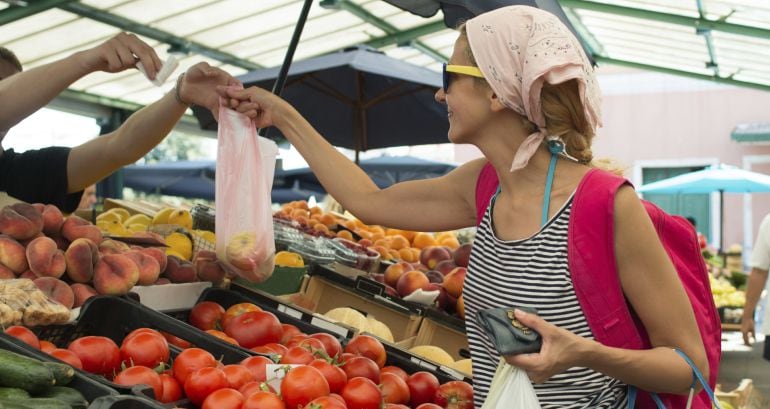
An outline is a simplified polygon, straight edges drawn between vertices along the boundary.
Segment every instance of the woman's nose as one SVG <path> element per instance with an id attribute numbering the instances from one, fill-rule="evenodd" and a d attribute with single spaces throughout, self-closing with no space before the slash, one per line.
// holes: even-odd
<path id="1" fill-rule="evenodd" d="M 444 92 L 442 88 L 439 88 L 434 95 L 435 100 L 439 103 L 445 103 L 446 95 Z"/>

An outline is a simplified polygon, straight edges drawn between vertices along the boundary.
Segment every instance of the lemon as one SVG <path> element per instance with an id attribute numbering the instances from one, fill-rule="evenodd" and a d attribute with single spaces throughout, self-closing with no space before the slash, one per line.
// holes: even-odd
<path id="1" fill-rule="evenodd" d="M 128 227 L 129 226 L 133 224 L 141 224 L 145 226 L 148 226 L 152 221 L 152 219 L 148 216 L 144 214 L 135 214 L 124 221 L 123 224 Z"/>
<path id="2" fill-rule="evenodd" d="M 153 218 L 151 224 L 155 225 L 164 224 L 169 224 L 169 217 L 176 209 L 172 207 L 166 207 L 157 212 Z"/>
<path id="3" fill-rule="evenodd" d="M 126 209 L 118 207 L 110 209 L 107 211 L 110 212 L 117 214 L 120 218 L 121 223 L 122 222 L 126 220 L 130 217 L 130 214 L 127 209 Z"/>
<path id="4" fill-rule="evenodd" d="M 192 255 L 192 242 L 188 236 L 181 233 L 175 232 L 168 235 L 165 239 L 167 245 L 176 252 L 180 254 L 182 258 L 186 260 L 190 260 Z"/>
<path id="5" fill-rule="evenodd" d="M 120 215 L 116 213 L 111 211 L 107 211 L 97 216 L 96 219 L 97 223 L 102 222 L 111 222 L 113 221 L 122 222 L 121 216 Z"/>
<path id="6" fill-rule="evenodd" d="M 274 259 L 275 265 L 279 266 L 288 267 L 304 267 L 304 261 L 300 255 L 296 253 L 285 251 L 281 251 L 276 254 Z"/>
<path id="7" fill-rule="evenodd" d="M 168 217 L 168 224 L 175 224 L 180 226 L 191 231 L 192 227 L 192 216 L 189 210 L 182 209 L 175 209 Z"/>

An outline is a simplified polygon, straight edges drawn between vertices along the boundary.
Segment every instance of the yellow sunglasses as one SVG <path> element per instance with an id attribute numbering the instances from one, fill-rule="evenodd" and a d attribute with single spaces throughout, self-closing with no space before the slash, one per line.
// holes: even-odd
<path id="1" fill-rule="evenodd" d="M 449 65 L 445 63 L 443 65 L 442 77 L 443 76 L 443 92 L 447 94 L 451 79 L 451 74 L 458 74 L 476 77 L 479 78 L 485 78 L 483 74 L 478 67 L 471 66 L 457 65 Z"/>

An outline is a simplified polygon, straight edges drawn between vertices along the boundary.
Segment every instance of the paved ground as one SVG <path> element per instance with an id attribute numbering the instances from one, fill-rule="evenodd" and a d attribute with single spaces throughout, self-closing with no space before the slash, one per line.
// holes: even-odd
<path id="1" fill-rule="evenodd" d="M 770 408 L 770 372 L 770 361 L 762 359 L 763 344 L 759 342 L 750 347 L 743 346 L 740 333 L 729 332 L 724 334 L 723 351 L 718 381 L 722 386 L 722 391 L 730 391 L 737 387 L 740 381 L 745 378 L 752 379 L 754 386 L 765 398 L 764 408 Z"/>

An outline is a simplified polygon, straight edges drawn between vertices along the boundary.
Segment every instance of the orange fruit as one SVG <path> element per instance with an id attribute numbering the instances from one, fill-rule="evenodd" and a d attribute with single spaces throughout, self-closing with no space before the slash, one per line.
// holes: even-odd
<path id="1" fill-rule="evenodd" d="M 453 250 L 459 247 L 460 245 L 459 241 L 456 238 L 452 237 L 447 237 L 439 242 L 440 245 L 448 247 Z"/>
<path id="2" fill-rule="evenodd" d="M 408 248 L 403 248 L 398 250 L 399 256 L 400 259 L 407 262 L 413 262 L 417 261 L 414 256 L 413 252 Z"/>
<path id="3" fill-rule="evenodd" d="M 329 214 L 323 214 L 321 217 L 320 221 L 325 225 L 328 227 L 335 227 L 337 224 L 337 219 L 333 216 Z"/>
<path id="4" fill-rule="evenodd" d="M 399 250 L 403 248 L 410 247 L 410 244 L 408 240 L 403 236 L 399 234 L 395 234 L 397 235 L 387 236 L 391 239 L 390 242 L 390 248 L 397 250 Z"/>
<path id="5" fill-rule="evenodd" d="M 309 209 L 311 215 L 320 214 L 324 213 L 323 212 L 323 211 L 320 207 L 316 206 L 313 207 Z"/>
<path id="6" fill-rule="evenodd" d="M 337 237 L 353 241 L 353 237 L 351 232 L 347 230 L 341 230 L 336 233 Z"/>
<path id="7" fill-rule="evenodd" d="M 421 232 L 416 234 L 412 242 L 413 247 L 421 249 L 426 247 L 438 245 L 437 241 L 430 233 Z"/>

